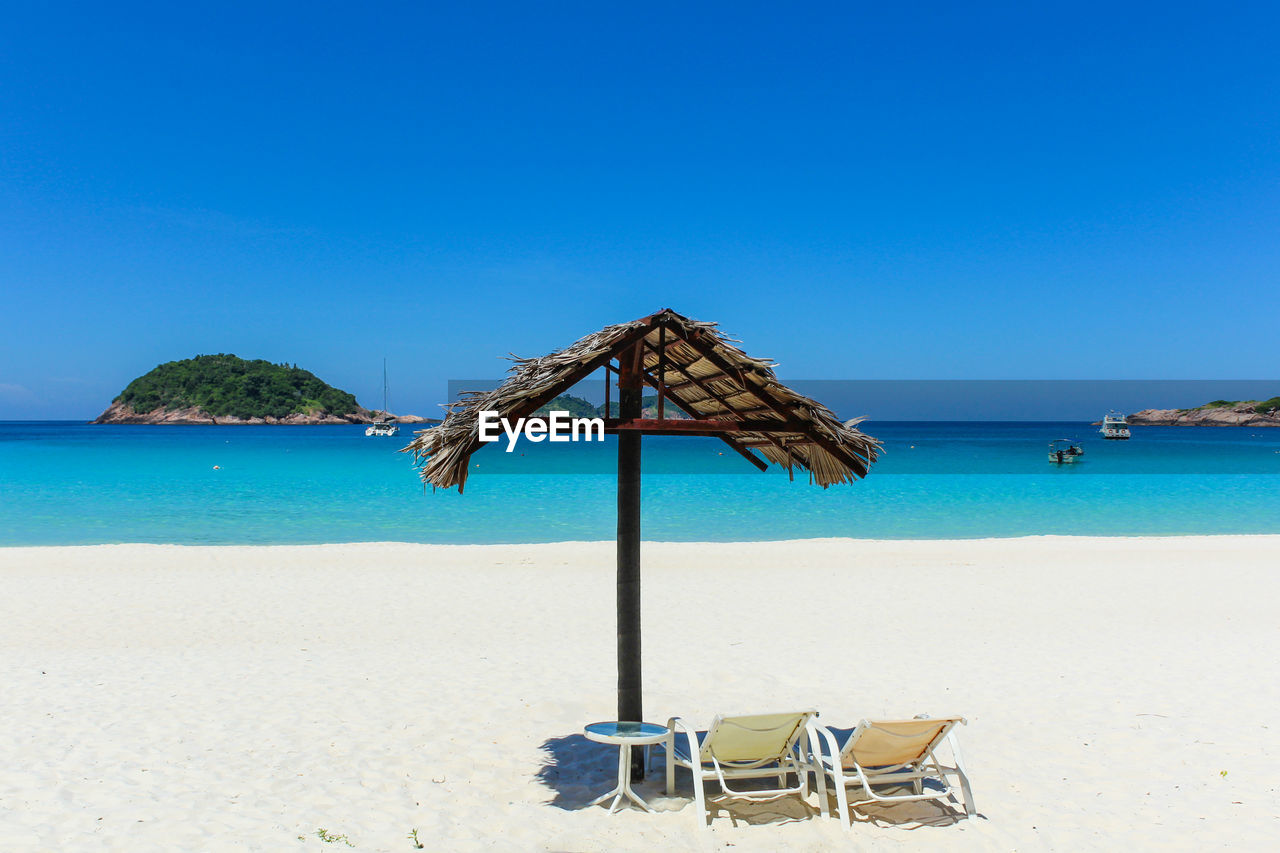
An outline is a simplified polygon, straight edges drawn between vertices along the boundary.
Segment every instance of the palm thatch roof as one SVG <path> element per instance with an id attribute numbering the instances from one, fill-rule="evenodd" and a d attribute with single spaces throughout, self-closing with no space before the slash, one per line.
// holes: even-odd
<path id="1" fill-rule="evenodd" d="M 825 487 L 864 476 L 877 458 L 880 442 L 855 428 L 861 418 L 842 423 L 830 409 L 778 382 L 771 361 L 749 357 L 711 323 L 695 321 L 667 309 L 645 318 L 606 327 L 583 338 L 568 347 L 539 358 L 515 358 L 506 381 L 493 391 L 464 393 L 451 405 L 441 426 L 419 431 L 403 451 L 412 453 L 424 484 L 442 488 L 465 487 L 470 457 L 480 446 L 478 421 L 480 411 L 494 411 L 511 422 L 529 415 L 603 366 L 612 370 L 615 359 L 641 374 L 644 382 L 659 391 L 660 398 L 682 410 L 692 420 L 606 419 L 606 432 L 636 430 L 651 434 L 715 435 L 762 470 L 768 466 L 754 454 L 790 470 L 808 470 L 811 481 Z"/>

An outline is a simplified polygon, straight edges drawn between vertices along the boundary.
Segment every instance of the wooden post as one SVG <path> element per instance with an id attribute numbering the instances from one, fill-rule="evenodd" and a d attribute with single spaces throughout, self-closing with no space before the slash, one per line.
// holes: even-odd
<path id="1" fill-rule="evenodd" d="M 666 328 L 665 323 L 659 329 L 659 345 L 657 371 L 658 386 L 657 391 L 657 420 L 664 420 L 665 377 L 666 357 Z"/>
<path id="2" fill-rule="evenodd" d="M 641 434 L 635 430 L 618 435 L 617 528 L 617 593 L 618 719 L 624 721 L 643 721 L 641 670 L 640 501 L 641 493 Z M 619 359 L 619 419 L 639 418 L 642 406 L 643 378 L 632 353 L 623 352 Z M 644 749 L 632 751 L 632 780 L 639 781 L 644 775 Z"/>

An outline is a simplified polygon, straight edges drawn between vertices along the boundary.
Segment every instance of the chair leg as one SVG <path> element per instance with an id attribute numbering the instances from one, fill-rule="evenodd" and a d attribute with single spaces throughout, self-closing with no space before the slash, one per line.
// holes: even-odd
<path id="1" fill-rule="evenodd" d="M 709 829 L 711 821 L 711 816 L 708 811 L 704 788 L 704 781 L 700 773 L 696 769 L 693 774 L 694 799 L 700 828 L 704 830 Z"/>
<path id="2" fill-rule="evenodd" d="M 958 742 L 951 731 L 947 737 L 948 743 L 951 748 L 956 774 L 960 781 L 967 817 L 972 818 L 977 815 L 969 780 Z"/>
<path id="3" fill-rule="evenodd" d="M 825 771 L 819 767 L 814 772 L 816 787 L 818 795 L 820 812 L 823 818 L 828 818 L 830 812 L 826 784 Z"/>
<path id="4" fill-rule="evenodd" d="M 666 746 L 666 794 L 672 797 L 675 793 L 675 763 L 673 759 L 674 755 L 674 735 L 669 737 Z"/>
<path id="5" fill-rule="evenodd" d="M 960 781 L 965 807 L 966 817 L 971 818 L 976 817 L 976 810 L 970 785 L 969 779 L 966 772 L 957 765 L 957 775 Z"/>
<path id="6" fill-rule="evenodd" d="M 836 776 L 834 782 L 836 789 L 838 814 L 847 829 L 852 829 L 852 824 L 845 781 L 842 776 Z"/>

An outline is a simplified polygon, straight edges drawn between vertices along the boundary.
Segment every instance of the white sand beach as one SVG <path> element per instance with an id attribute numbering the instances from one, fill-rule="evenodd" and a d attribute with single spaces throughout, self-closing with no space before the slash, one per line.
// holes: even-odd
<path id="1" fill-rule="evenodd" d="M 0 850 L 332 850 L 411 851 L 413 829 L 427 850 L 777 850 L 876 849 L 1019 850 L 1263 848 L 1280 836 L 1280 692 L 1274 670 L 1280 655 L 1280 537 L 1048 538 L 962 541 L 822 541 L 644 545 L 645 716 L 658 723 L 677 713 L 704 727 L 716 713 L 818 708 L 826 724 L 850 727 L 861 717 L 963 714 L 970 723 L 960 731 L 980 817 L 966 821 L 935 805 L 886 807 L 850 830 L 795 803 L 717 811 L 711 832 L 699 833 L 686 774 L 678 798 L 664 798 L 656 771 L 642 788 L 660 814 L 582 806 L 614 783 L 616 753 L 582 738 L 583 724 L 615 716 L 613 543 L 459 547 L 386 544 L 267 547 L 112 546 L 0 549 Z"/>

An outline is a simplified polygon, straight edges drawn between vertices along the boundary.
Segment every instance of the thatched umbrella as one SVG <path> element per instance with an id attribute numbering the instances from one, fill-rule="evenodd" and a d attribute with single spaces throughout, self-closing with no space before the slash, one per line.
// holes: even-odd
<path id="1" fill-rule="evenodd" d="M 557 352 L 535 359 L 515 359 L 506 381 L 494 391 L 462 393 L 440 426 L 419 432 L 404 450 L 413 454 L 423 482 L 439 488 L 465 487 L 470 457 L 480 446 L 479 414 L 490 410 L 512 422 L 525 418 L 597 370 L 616 375 L 619 392 L 618 417 L 605 418 L 605 431 L 619 435 L 617 557 L 618 651 L 618 720 L 642 720 L 640 631 L 640 439 L 643 434 L 716 436 L 762 471 L 772 462 L 787 468 L 808 470 L 810 481 L 824 487 L 864 477 L 876 459 L 880 443 L 856 429 L 858 420 L 842 423 L 831 410 L 779 383 L 770 361 L 749 357 L 711 323 L 695 321 L 667 309 L 634 321 L 606 327 Z M 657 419 L 641 419 L 643 385 L 657 389 Z M 667 402 L 683 412 L 688 419 L 664 418 Z M 610 382 L 606 380 L 606 413 L 608 408 Z"/>

